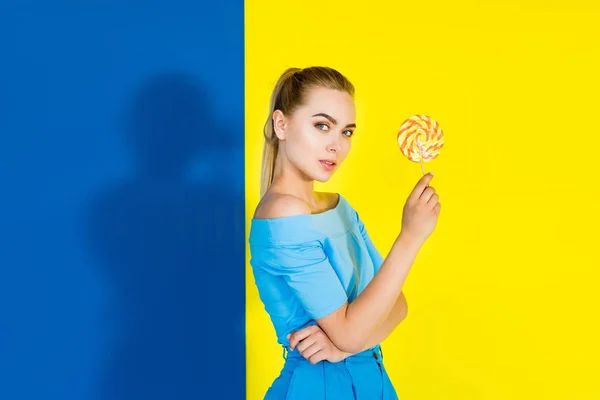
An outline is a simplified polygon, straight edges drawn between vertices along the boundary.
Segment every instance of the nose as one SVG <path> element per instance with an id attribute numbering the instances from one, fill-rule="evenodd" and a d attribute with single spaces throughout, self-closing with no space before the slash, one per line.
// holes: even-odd
<path id="1" fill-rule="evenodd" d="M 327 147 L 327 151 L 330 152 L 336 153 L 340 151 L 341 146 L 339 138 L 337 138 L 337 135 L 331 135 L 335 137 L 329 142 L 329 143 Z"/>

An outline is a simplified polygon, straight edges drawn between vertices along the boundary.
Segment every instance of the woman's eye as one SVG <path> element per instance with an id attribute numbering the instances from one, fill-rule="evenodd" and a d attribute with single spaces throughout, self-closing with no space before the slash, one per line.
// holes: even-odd
<path id="1" fill-rule="evenodd" d="M 353 135 L 353 131 L 351 130 L 347 130 L 342 133 L 346 136 L 349 137 L 351 137 Z"/>
<path id="2" fill-rule="evenodd" d="M 322 127 L 328 128 L 328 125 L 327 124 L 319 123 L 315 125 L 318 128 L 316 129 L 324 130 L 326 130 L 321 128 Z"/>

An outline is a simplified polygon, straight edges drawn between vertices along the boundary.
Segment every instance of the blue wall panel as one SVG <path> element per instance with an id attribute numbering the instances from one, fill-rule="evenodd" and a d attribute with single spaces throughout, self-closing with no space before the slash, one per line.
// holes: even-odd
<path id="1" fill-rule="evenodd" d="M 0 3 L 0 274 L 0 399 L 170 399 L 243 398 L 245 389 L 244 300 L 244 100 L 243 1 L 197 2 L 145 2 L 135 5 L 125 2 L 39 1 Z"/>

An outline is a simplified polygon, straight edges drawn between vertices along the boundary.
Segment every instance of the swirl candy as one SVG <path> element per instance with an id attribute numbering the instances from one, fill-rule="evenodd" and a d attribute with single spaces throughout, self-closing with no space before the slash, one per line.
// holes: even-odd
<path id="1" fill-rule="evenodd" d="M 444 143 L 442 130 L 437 122 L 430 117 L 425 115 L 416 115 L 409 118 L 403 122 L 398 133 L 397 138 L 398 144 L 403 155 L 413 162 L 420 162 L 423 174 L 425 174 L 423 162 L 431 161 L 438 156 Z"/>

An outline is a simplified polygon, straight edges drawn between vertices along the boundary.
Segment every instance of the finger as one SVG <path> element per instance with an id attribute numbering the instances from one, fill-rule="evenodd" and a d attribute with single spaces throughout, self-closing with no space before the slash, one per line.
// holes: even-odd
<path id="1" fill-rule="evenodd" d="M 435 189 L 434 188 L 429 186 L 424 190 L 419 199 L 422 201 L 424 201 L 426 203 L 430 200 L 431 196 L 436 193 Z"/>
<path id="2" fill-rule="evenodd" d="M 292 343 L 292 341 L 296 335 L 297 339 L 298 340 L 294 340 L 293 346 L 296 346 L 299 341 L 308 336 L 321 331 L 320 327 L 317 326 L 319 325 L 309 325 L 309 326 L 302 329 L 298 331 L 293 331 L 289 334 L 287 336 L 288 341 L 290 341 L 290 346 L 293 351 Z"/>
<path id="3" fill-rule="evenodd" d="M 308 358 L 309 362 L 314 365 L 315 364 L 326 359 L 326 353 L 324 350 L 320 350 L 318 351 Z"/>
<path id="4" fill-rule="evenodd" d="M 418 199 L 426 188 L 433 177 L 433 173 L 429 172 L 431 173 L 426 174 L 418 181 L 409 198 L 416 199 Z"/>
<path id="5" fill-rule="evenodd" d="M 439 195 L 435 193 L 434 193 L 428 201 L 428 203 L 432 208 L 437 204 L 439 199 Z"/>
<path id="6" fill-rule="evenodd" d="M 290 340 L 290 347 L 293 351 L 298 342 L 299 342 L 307 337 L 311 334 L 311 330 L 307 328 L 305 328 L 292 334 Z"/>
<path id="7" fill-rule="evenodd" d="M 300 342 L 298 343 L 297 348 L 300 353 L 301 353 L 305 350 L 310 346 L 316 343 L 316 339 L 313 334 Z"/>
<path id="8" fill-rule="evenodd" d="M 433 209 L 437 216 L 438 214 L 439 216 L 441 209 L 441 203 L 438 202 L 434 208 L 435 209 Z"/>
<path id="9" fill-rule="evenodd" d="M 303 352 L 301 353 L 304 358 L 308 360 L 311 357 L 318 352 L 322 350 L 322 346 L 318 343 L 315 343 L 310 346 Z"/>
<path id="10" fill-rule="evenodd" d="M 313 324 L 303 328 L 297 331 L 292 331 L 291 334 L 302 332 L 306 333 L 307 331 L 310 335 L 311 334 L 321 329 L 316 325 Z"/>

